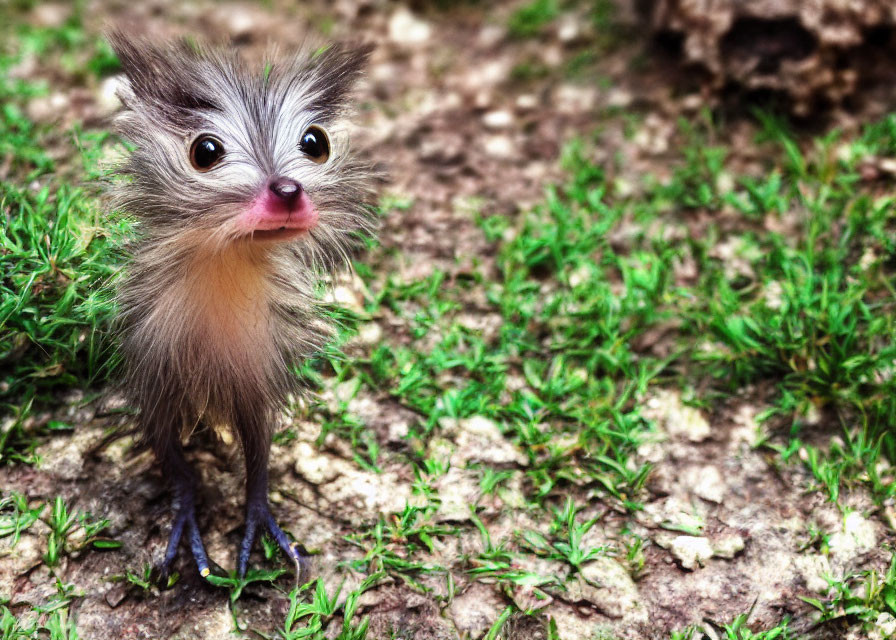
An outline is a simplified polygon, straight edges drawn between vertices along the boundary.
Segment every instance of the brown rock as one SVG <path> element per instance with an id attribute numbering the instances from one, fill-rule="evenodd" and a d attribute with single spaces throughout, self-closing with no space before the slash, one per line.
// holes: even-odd
<path id="1" fill-rule="evenodd" d="M 708 86 L 715 91 L 737 88 L 747 93 L 775 93 L 785 96 L 793 112 L 803 116 L 820 104 L 838 104 L 857 91 L 860 77 L 869 70 L 869 56 L 883 62 L 891 58 L 890 41 L 896 21 L 896 6 L 888 0 L 762 0 L 657 0 L 647 12 L 650 29 L 680 55 L 684 63 L 706 71 Z"/>

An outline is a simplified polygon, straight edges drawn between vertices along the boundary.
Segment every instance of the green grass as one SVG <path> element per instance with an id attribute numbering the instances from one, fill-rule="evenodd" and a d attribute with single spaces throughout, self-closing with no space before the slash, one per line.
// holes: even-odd
<path id="1" fill-rule="evenodd" d="M 770 430 L 756 444 L 778 452 L 784 463 L 802 460 L 822 490 L 835 502 L 843 488 L 864 484 L 880 502 L 894 495 L 892 476 L 879 474 L 879 460 L 894 461 L 893 312 L 894 201 L 885 186 L 861 182 L 858 163 L 896 148 L 896 117 L 871 125 L 854 141 L 834 133 L 803 146 L 774 119 L 762 116 L 756 143 L 768 152 L 760 175 L 728 175 L 728 151 L 711 143 L 713 122 L 682 126 L 683 152 L 669 179 L 649 181 L 643 193 L 619 198 L 603 169 L 588 162 L 582 146 L 573 146 L 567 156 L 568 184 L 548 190 L 544 204 L 517 219 L 485 218 L 479 224 L 497 250 L 498 279 L 481 272 L 454 281 L 438 270 L 422 281 L 403 282 L 358 268 L 374 295 L 366 311 L 372 316 L 395 315 L 407 330 L 407 341 L 379 346 L 367 358 L 341 359 L 333 369 L 337 382 L 389 395 L 421 416 L 410 436 L 410 462 L 418 469 L 418 493 L 437 506 L 439 499 L 426 480 L 448 472 L 443 462 L 432 457 L 428 445 L 448 420 L 486 416 L 527 455 L 525 494 L 532 509 L 574 515 L 583 505 L 558 506 L 557 497 L 575 488 L 596 493 L 624 508 L 637 511 L 649 467 L 638 460 L 637 446 L 655 428 L 640 415 L 638 407 L 654 388 L 678 386 L 692 402 L 707 407 L 726 397 L 749 398 L 748 388 L 766 388 L 768 407 L 759 417 Z M 553 526 L 554 536 L 522 531 L 507 540 L 492 540 L 484 523 L 473 516 L 485 542 L 485 552 L 470 560 L 470 575 L 515 585 L 550 586 L 553 580 L 514 568 L 514 558 L 527 553 L 577 565 L 599 552 L 622 556 L 637 571 L 639 544 L 599 550 L 580 549 L 575 542 L 589 522 Z M 370 566 L 404 575 L 428 571 L 425 546 L 411 545 L 395 560 L 385 546 L 369 550 Z M 469 299 L 485 300 L 485 312 L 499 318 L 492 332 L 468 328 L 461 318 Z M 753 633 L 742 616 L 723 629 L 729 638 L 787 638 L 787 625 Z M 689 231 L 693 211 L 728 211 L 725 225 L 711 221 L 698 235 Z M 668 329 L 668 355 L 660 356 L 640 344 L 657 329 Z M 682 281 L 674 265 L 693 262 L 695 275 Z M 493 472 L 482 477 L 486 485 L 502 479 Z M 840 597 L 833 593 L 821 605 L 834 607 Z"/>
<path id="2" fill-rule="evenodd" d="M 0 185 L 0 203 L 7 218 L 0 240 L 0 268 L 4 274 L 0 286 L 0 360 L 4 365 L 3 390 L 10 394 L 21 393 L 23 385 L 47 387 L 51 385 L 68 386 L 96 379 L 108 358 L 108 321 L 114 311 L 108 296 L 109 285 L 118 270 L 109 231 L 97 204 L 82 190 L 64 185 L 51 185 L 35 190 L 4 183 Z"/>
<path id="3" fill-rule="evenodd" d="M 740 614 L 731 623 L 720 625 L 716 628 L 710 627 L 717 636 L 726 640 L 789 640 L 796 637 L 788 632 L 788 622 L 786 621 L 770 629 L 755 632 L 748 626 L 749 614 Z M 701 626 L 693 626 L 683 631 L 671 633 L 668 640 L 691 640 L 705 636 L 706 628 Z"/>
<path id="4" fill-rule="evenodd" d="M 536 36 L 544 26 L 550 23 L 560 14 L 559 0 L 534 0 L 521 7 L 511 15 L 508 24 L 508 29 L 513 36 L 521 38 Z"/>
<path id="5" fill-rule="evenodd" d="M 20 428 L 34 402 L 45 403 L 49 391 L 87 385 L 103 380 L 114 360 L 108 328 L 114 311 L 110 298 L 112 284 L 122 262 L 115 249 L 124 230 L 124 223 L 112 223 L 98 200 L 96 187 L 89 183 L 84 187 L 73 186 L 60 176 L 61 170 L 45 149 L 48 143 L 67 148 L 70 156 L 83 158 L 84 168 L 76 172 L 91 180 L 99 175 L 96 162 L 104 147 L 115 142 L 107 134 L 85 133 L 76 129 L 61 137 L 58 132 L 31 122 L 24 114 L 25 101 L 45 90 L 38 84 L 9 79 L 8 72 L 25 54 L 44 55 L 49 51 L 82 51 L 87 39 L 72 20 L 57 31 L 42 29 L 20 30 L 18 51 L 0 54 L 0 153 L 5 171 L 0 176 L 0 415 L 14 416 L 14 424 L 0 432 L 0 462 L 27 459 L 35 441 Z M 108 64 L 96 70 L 108 71 Z"/>
<path id="6" fill-rule="evenodd" d="M 831 588 L 827 599 L 809 598 L 802 599 L 817 609 L 821 614 L 822 620 L 830 626 L 841 624 L 858 622 L 864 631 L 871 631 L 882 616 L 896 616 L 896 555 L 885 572 L 872 571 L 863 571 L 848 575 L 840 579 L 828 578 Z"/>
<path id="7" fill-rule="evenodd" d="M 336 406 L 314 403 L 310 412 L 321 420 L 321 437 L 347 441 L 360 468 L 378 473 L 387 454 L 410 466 L 415 502 L 399 513 L 385 514 L 347 540 L 364 553 L 343 568 L 368 577 L 361 586 L 344 594 L 319 581 L 291 591 L 281 638 L 332 638 L 363 640 L 368 624 L 356 614 L 360 595 L 384 577 L 429 594 L 433 579 L 444 580 L 451 599 L 454 578 L 437 551 L 443 543 L 466 533 L 479 535 L 482 549 L 460 561 L 468 579 L 496 582 L 509 592 L 526 588 L 540 598 L 564 589 L 563 576 L 543 576 L 523 567 L 533 559 L 550 560 L 574 576 L 593 559 L 611 555 L 637 575 L 644 569 L 646 541 L 628 532 L 614 545 L 591 546 L 583 542 L 596 523 L 595 502 L 629 515 L 640 510 L 650 469 L 637 450 L 657 429 L 639 409 L 656 389 L 679 388 L 687 402 L 708 408 L 733 397 L 749 403 L 760 388 L 766 404 L 756 445 L 768 449 L 783 464 L 803 464 L 824 495 L 836 503 L 844 490 L 864 485 L 881 504 L 895 495 L 892 475 L 880 462 L 896 463 L 893 323 L 896 213 L 890 179 L 867 180 L 863 167 L 896 152 L 896 115 L 872 124 L 853 140 L 834 132 L 810 142 L 770 116 L 760 114 L 756 145 L 765 152 L 761 169 L 740 174 L 710 115 L 680 126 L 680 154 L 666 179 L 647 176 L 635 194 L 619 188 L 614 166 L 596 166 L 588 158 L 590 141 L 570 145 L 564 159 L 567 181 L 547 188 L 543 203 L 517 216 L 477 217 L 480 231 L 497 258 L 456 276 L 439 270 L 412 282 L 359 263 L 357 270 L 371 293 L 362 315 L 332 310 L 344 328 L 339 342 L 300 372 L 314 388 L 343 390 Z M 28 119 L 24 105 L 46 88 L 7 77 L 23 51 L 49 60 L 90 84 L 117 67 L 106 48 L 85 34 L 77 12 L 59 29 L 25 29 L 16 33 L 21 50 L 0 56 L 0 223 L 0 416 L 10 416 L 0 431 L 0 463 L 28 462 L 40 434 L 24 428 L 32 406 L 54 406 L 54 391 L 102 383 L 116 361 L 108 327 L 114 311 L 108 295 L 122 260 L 115 249 L 126 229 L 108 221 L 91 186 L 73 187 L 70 175 L 94 179 L 102 151 L 115 141 L 102 132 L 48 132 Z M 469 519 L 447 524 L 437 518 L 442 501 L 436 488 L 452 464 L 437 445 L 451 426 L 470 418 L 486 419 L 523 454 L 525 463 L 502 469 L 474 465 L 485 500 L 521 476 L 524 510 L 543 526 L 494 537 L 483 504 L 471 504 Z M 15 542 L 41 518 L 49 529 L 45 565 L 55 567 L 64 554 L 116 546 L 99 535 L 106 525 L 68 507 L 62 499 L 37 505 L 14 493 L 0 500 L 0 536 Z M 828 596 L 805 600 L 829 622 L 870 627 L 881 613 L 896 613 L 896 573 L 892 569 L 832 579 Z M 0 638 L 76 638 L 68 607 L 76 591 L 60 582 L 58 598 L 24 612 L 0 603 Z M 416 416 L 401 452 L 387 452 L 347 401 L 359 393 L 389 398 Z M 516 11 L 508 28 L 517 37 L 536 37 L 567 5 L 539 0 Z M 765 631 L 750 631 L 746 614 L 719 628 L 729 640 L 787 639 L 787 622 Z M 219 580 L 235 607 L 250 582 L 282 584 L 280 568 Z M 376 347 L 360 349 L 350 341 L 362 323 L 372 321 L 395 328 Z M 135 589 L 155 597 L 146 567 L 120 576 Z M 50 158 L 48 144 L 63 145 L 77 167 Z M 498 618 L 486 637 L 498 637 L 503 624 L 518 612 L 514 605 Z M 613 18 L 596 2 L 594 20 L 607 25 Z M 485 326 L 468 322 L 470 313 L 486 319 Z M 671 636 L 680 639 L 695 636 L 697 628 Z M 286 431 L 277 438 L 285 444 L 296 434 Z"/>
<path id="8" fill-rule="evenodd" d="M 668 274 L 660 259 L 650 255 L 618 256 L 609 249 L 606 236 L 624 211 L 601 202 L 606 189 L 602 170 L 579 164 L 570 185 L 549 195 L 547 203 L 518 221 L 510 240 L 497 247 L 501 279 L 492 283 L 480 276 L 448 283 L 440 271 L 419 282 L 401 283 L 392 278 L 370 287 L 378 292 L 367 309 L 372 316 L 387 311 L 406 321 L 410 339 L 434 343 L 428 348 L 382 344 L 364 358 L 340 359 L 334 369 L 337 384 L 357 383 L 376 393 L 387 393 L 422 417 L 409 438 L 417 466 L 428 469 L 428 443 L 444 421 L 480 417 L 494 421 L 505 436 L 526 452 L 532 500 L 541 500 L 557 487 L 573 484 L 600 489 L 630 508 L 639 508 L 634 499 L 646 478 L 648 466 L 635 464 L 631 454 L 651 427 L 640 415 L 637 405 L 651 379 L 663 369 L 663 362 L 635 358 L 628 344 L 651 323 L 667 318 L 667 313 L 656 309 L 654 301 L 666 294 Z M 480 292 L 500 320 L 489 338 L 459 321 L 467 297 Z M 486 237 L 497 238 L 507 231 L 511 221 L 489 218 L 481 222 Z M 622 272 L 627 294 L 623 301 L 611 291 L 607 276 L 610 271 Z M 359 273 L 372 275 L 359 266 Z"/>
<path id="9" fill-rule="evenodd" d="M 773 119 L 765 118 L 756 142 L 769 150 L 761 176 L 735 175 L 726 181 L 728 154 L 724 147 L 711 144 L 713 122 L 707 118 L 697 125 L 682 125 L 683 152 L 668 181 L 649 181 L 643 193 L 619 198 L 604 169 L 586 161 L 585 147 L 573 145 L 567 155 L 568 184 L 547 190 L 545 203 L 517 219 L 481 218 L 480 227 L 497 251 L 498 278 L 487 277 L 485 270 L 454 281 L 438 270 L 420 281 L 402 282 L 358 267 L 374 294 L 366 313 L 399 318 L 407 339 L 373 348 L 368 357 L 331 359 L 334 382 L 389 395 L 421 416 L 411 432 L 409 461 L 418 471 L 417 492 L 436 508 L 440 499 L 428 483 L 448 471 L 444 462 L 432 456 L 429 445 L 448 421 L 479 416 L 492 420 L 527 456 L 525 493 L 531 509 L 566 515 L 551 526 L 552 536 L 524 530 L 506 540 L 491 540 L 485 523 L 472 517 L 486 542 L 484 552 L 469 562 L 470 575 L 508 583 L 550 587 L 552 580 L 513 567 L 521 553 L 549 558 L 577 566 L 600 552 L 624 557 L 637 571 L 638 541 L 607 549 L 581 549 L 576 543 L 591 521 L 569 522 L 584 505 L 558 504 L 557 496 L 583 489 L 636 511 L 650 467 L 638 460 L 637 447 L 655 428 L 639 414 L 640 403 L 657 387 L 680 386 L 691 401 L 708 407 L 753 385 L 769 388 L 769 406 L 760 418 L 776 429 L 756 443 L 779 452 L 784 463 L 802 459 L 822 490 L 834 501 L 842 488 L 864 483 L 879 501 L 893 495 L 892 478 L 878 476 L 877 460 L 893 459 L 892 304 L 894 201 L 885 191 L 857 180 L 857 163 L 872 150 L 896 147 L 892 119 L 873 125 L 854 142 L 831 135 L 803 148 Z M 427 547 L 406 536 L 414 527 L 406 526 L 369 547 L 362 570 L 376 568 L 412 581 L 413 575 L 438 570 L 425 562 Z M 492 332 L 469 328 L 461 321 L 469 299 L 481 300 L 497 320 Z M 741 223 L 711 224 L 698 235 L 689 232 L 691 214 L 699 209 L 728 210 Z M 733 638 L 786 638 L 785 626 L 752 634 L 741 619 L 725 631 Z M 660 356 L 640 344 L 659 328 L 670 329 L 668 355 Z M 813 413 L 823 416 L 830 445 L 814 436 L 806 420 Z M 683 282 L 674 266 L 685 261 L 696 264 L 695 276 Z M 382 540 L 408 540 L 401 554 Z M 731 257 L 715 251 L 720 243 L 732 247 Z M 495 472 L 482 476 L 486 484 L 501 482 Z M 832 154 L 833 145 L 844 145 L 849 153 Z M 352 439 L 360 457 L 366 447 Z"/>
<path id="10" fill-rule="evenodd" d="M 51 64 L 53 68 L 66 74 L 71 81 L 80 84 L 96 83 L 101 78 L 120 71 L 120 63 L 108 43 L 98 34 L 87 31 L 84 24 L 85 11 L 90 10 L 84 0 L 74 0 L 61 10 L 67 10 L 67 14 L 61 24 L 54 26 L 37 26 L 26 21 L 23 13 L 17 13 L 16 6 L 1 9 L 10 37 L 9 42 L 14 44 L 14 49 L 6 54 L 14 52 L 18 57 L 36 56 L 45 64 Z"/>
<path id="11" fill-rule="evenodd" d="M 863 571 L 848 575 L 840 579 L 829 578 L 831 589 L 828 597 L 823 599 L 803 597 L 801 599 L 816 609 L 819 615 L 820 628 L 845 635 L 849 628 L 855 633 L 865 633 L 869 637 L 886 637 L 884 626 L 896 616 L 896 557 L 885 572 Z M 729 640 L 787 640 L 805 637 L 795 635 L 788 630 L 790 620 L 785 620 L 772 628 L 753 631 L 749 623 L 750 612 L 736 617 L 731 623 L 718 626 L 719 637 Z M 699 624 L 684 630 L 670 634 L 670 640 L 692 640 L 705 630 Z"/>
<path id="12" fill-rule="evenodd" d="M 58 565 L 61 555 L 75 553 L 87 548 L 93 548 L 99 550 L 117 549 L 121 546 L 120 542 L 98 535 L 110 525 L 108 520 L 93 520 L 91 514 L 80 511 L 72 511 L 61 497 L 57 496 L 49 512 L 47 523 L 50 529 L 44 561 L 47 566 L 52 567 Z"/>
<path id="13" fill-rule="evenodd" d="M 554 23 L 566 12 L 581 28 L 592 30 L 587 33 L 588 46 L 578 51 L 566 64 L 565 74 L 576 78 L 583 69 L 592 69 L 599 53 L 611 50 L 625 35 L 625 29 L 616 21 L 616 8 L 611 0 L 588 0 L 584 2 L 572 0 L 531 0 L 516 9 L 508 18 L 507 25 L 508 32 L 511 37 L 518 40 L 543 37 L 548 27 Z"/>
<path id="14" fill-rule="evenodd" d="M 551 527 L 551 536 L 528 530 L 522 534 L 526 547 L 535 555 L 561 561 L 580 571 L 583 565 L 598 557 L 612 553 L 612 549 L 604 546 L 590 547 L 583 546 L 583 539 L 586 533 L 598 522 L 599 518 L 593 518 L 580 523 L 577 514 L 579 510 L 574 504 L 569 497 L 563 507 L 554 510 L 554 521 Z"/>
<path id="15" fill-rule="evenodd" d="M 894 461 L 896 445 L 891 427 L 896 418 L 895 387 L 890 373 L 896 352 L 893 342 L 894 308 L 891 229 L 894 223 L 894 199 L 878 189 L 862 187 L 856 162 L 869 146 L 884 148 L 891 144 L 892 123 L 873 125 L 854 143 L 841 142 L 835 133 L 815 142 L 814 150 L 805 156 L 785 131 L 766 118 L 765 135 L 781 147 L 780 160 L 768 170 L 764 186 L 758 189 L 756 179 L 745 178 L 729 193 L 713 193 L 711 175 L 706 182 L 708 199 L 728 203 L 747 217 L 758 216 L 792 226 L 787 232 L 744 230 L 736 239 L 747 273 L 726 273 L 725 264 L 710 257 L 712 245 L 720 240 L 711 231 L 706 242 L 695 241 L 690 251 L 701 264 L 700 284 L 694 293 L 697 303 L 682 310 L 691 336 L 704 336 L 692 354 L 691 370 L 720 382 L 719 390 L 733 391 L 746 385 L 774 383 L 777 395 L 765 418 L 784 422 L 792 438 L 799 435 L 808 414 L 819 413 L 843 429 L 846 444 L 832 453 L 839 463 L 823 471 L 823 453 L 811 453 L 812 467 L 835 500 L 840 481 L 869 479 L 877 497 L 892 495 L 892 481 L 883 482 L 874 475 L 874 463 L 880 455 Z M 832 151 L 841 143 L 848 151 L 841 160 Z"/>
<path id="16" fill-rule="evenodd" d="M 290 595 L 290 606 L 282 629 L 280 633 L 284 640 L 316 640 L 334 636 L 338 640 L 366 640 L 369 621 L 366 617 L 354 624 L 353 619 L 357 611 L 360 596 L 374 585 L 382 578 L 382 574 L 375 573 L 370 575 L 340 603 L 341 586 L 332 596 L 328 594 L 322 580 L 317 580 L 314 584 L 314 590 L 310 602 L 305 602 L 299 599 L 304 589 L 296 589 Z M 328 634 L 324 637 L 324 624 L 337 615 L 341 617 L 342 623 L 339 634 L 335 636 Z"/>
<path id="17" fill-rule="evenodd" d="M 30 508 L 26 497 L 21 494 L 14 492 L 0 499 L 0 538 L 11 536 L 9 543 L 10 548 L 15 547 L 19 540 L 22 533 L 34 524 L 47 506 L 43 504 L 35 508 Z"/>
<path id="18" fill-rule="evenodd" d="M 12 602 L 0 591 L 0 638 L 7 640 L 43 639 L 56 640 L 74 640 L 78 638 L 75 619 L 70 610 L 71 603 L 81 595 L 74 585 L 66 583 L 55 571 L 62 555 L 75 554 L 88 549 L 117 549 L 121 543 L 98 535 L 109 525 L 107 520 L 94 520 L 85 512 L 71 510 L 62 498 L 57 496 L 51 504 L 29 499 L 23 495 L 14 492 L 0 497 L 0 540 L 4 539 L 5 553 L 13 552 L 23 533 L 29 530 L 38 520 L 42 520 L 48 530 L 43 561 L 55 583 L 55 594 L 42 602 Z"/>
<path id="19" fill-rule="evenodd" d="M 70 585 L 57 584 L 58 594 L 44 605 L 34 607 L 22 614 L 16 615 L 0 598 L 0 636 L 5 640 L 45 639 L 50 640 L 79 640 L 74 617 L 70 615 L 70 606 L 75 596 Z"/>
<path id="20" fill-rule="evenodd" d="M 36 124 L 26 116 L 26 102 L 47 92 L 43 83 L 12 79 L 8 71 L 26 55 L 34 55 L 45 63 L 57 56 L 74 76 L 114 71 L 108 48 L 83 33 L 78 11 L 59 29 L 20 28 L 15 5 L 0 10 L 4 43 L 0 58 L 0 270 L 0 464 L 34 461 L 32 453 L 40 433 L 24 426 L 33 407 L 54 405 L 53 391 L 89 385 L 102 380 L 114 358 L 107 330 L 112 311 L 107 288 L 120 264 L 112 237 L 121 230 L 106 220 L 93 187 L 72 186 L 71 179 L 98 177 L 97 159 L 111 139 L 105 134 L 79 131 L 63 132 Z M 108 523 L 70 509 L 60 497 L 51 504 L 35 503 L 16 493 L 0 496 L 0 536 L 10 549 L 41 518 L 49 530 L 44 561 L 52 574 L 62 555 L 93 549 L 115 549 L 121 544 L 99 535 Z M 41 603 L 8 603 L 0 593 L 0 637 L 5 639 L 48 638 L 52 640 L 76 640 L 78 636 L 70 605 L 79 594 L 76 588 L 56 577 L 56 595 Z M 52 145 L 65 156 L 83 159 L 73 168 L 56 160 L 60 154 L 47 152 Z M 68 429 L 67 425 L 51 420 L 45 429 Z"/>

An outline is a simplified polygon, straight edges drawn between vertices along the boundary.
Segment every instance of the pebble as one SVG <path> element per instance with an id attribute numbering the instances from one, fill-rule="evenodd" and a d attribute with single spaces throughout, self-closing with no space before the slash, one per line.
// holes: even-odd
<path id="1" fill-rule="evenodd" d="M 891 638 L 896 637 L 896 618 L 889 613 L 885 613 L 880 614 L 875 621 L 874 626 L 869 635 L 869 640 L 883 640 L 887 638 Z"/>
<path id="2" fill-rule="evenodd" d="M 554 92 L 554 102 L 558 110 L 564 113 L 579 113 L 592 110 L 597 103 L 598 94 L 595 88 L 579 86 L 570 84 L 563 84 Z"/>
<path id="3" fill-rule="evenodd" d="M 726 488 L 725 484 L 719 471 L 715 466 L 709 465 L 694 470 L 692 478 L 695 482 L 693 489 L 694 493 L 699 497 L 711 502 L 717 503 L 722 503 L 725 494 Z"/>
<path id="4" fill-rule="evenodd" d="M 828 558 L 820 554 L 808 554 L 806 555 L 796 555 L 792 560 L 796 568 L 797 572 L 805 581 L 806 589 L 814 593 L 824 594 L 831 588 L 825 577 L 832 575 L 832 570 Z"/>
<path id="5" fill-rule="evenodd" d="M 513 121 L 513 116 L 509 111 L 503 110 L 496 110 L 485 113 L 482 118 L 483 124 L 490 129 L 504 129 L 510 126 Z"/>
<path id="6" fill-rule="evenodd" d="M 661 421 L 667 432 L 674 437 L 683 437 L 692 442 L 700 442 L 708 438 L 711 434 L 711 427 L 698 409 L 684 405 L 681 401 L 680 395 L 677 391 L 664 390 L 659 392 L 647 402 L 649 413 Z"/>
<path id="7" fill-rule="evenodd" d="M 389 21 L 389 36 L 392 41 L 399 44 L 408 45 L 416 45 L 421 44 L 429 40 L 431 35 L 431 28 L 429 24 L 413 15 L 409 9 L 403 7 L 394 12 Z"/>
<path id="8" fill-rule="evenodd" d="M 715 540 L 713 544 L 713 556 L 728 559 L 732 559 L 739 553 L 745 549 L 745 541 L 743 537 L 738 534 L 734 534 L 721 537 Z"/>
<path id="9" fill-rule="evenodd" d="M 405 420 L 398 420 L 390 423 L 388 429 L 388 440 L 393 443 L 400 442 L 404 440 L 408 435 L 410 431 L 409 423 Z"/>
<path id="10" fill-rule="evenodd" d="M 691 570 L 704 566 L 706 560 L 710 559 L 714 553 L 712 546 L 708 538 L 704 537 L 686 536 L 677 536 L 672 540 L 669 548 L 674 557 L 677 559 L 683 568 Z"/>
<path id="11" fill-rule="evenodd" d="M 40 96 L 30 101 L 27 106 L 27 115 L 33 120 L 41 122 L 49 122 L 59 120 L 66 111 L 69 105 L 69 101 L 67 96 L 60 92 L 56 92 L 48 96 Z"/>
<path id="12" fill-rule="evenodd" d="M 877 541 L 877 536 L 874 524 L 865 518 L 856 510 L 847 515 L 843 523 L 843 529 L 832 534 L 829 539 L 829 549 L 831 554 L 842 559 L 849 559 L 865 551 L 875 548 Z"/>
<path id="13" fill-rule="evenodd" d="M 37 26 L 51 28 L 58 28 L 62 26 L 71 14 L 71 9 L 62 4 L 48 3 L 39 3 L 35 8 L 32 15 L 32 20 Z"/>
<path id="14" fill-rule="evenodd" d="M 535 109 L 538 105 L 538 100 L 536 96 L 532 94 L 521 94 L 516 99 L 515 104 L 518 109 L 522 111 L 530 111 Z"/>
<path id="15" fill-rule="evenodd" d="M 375 322 L 371 322 L 363 325 L 361 327 L 358 334 L 359 339 L 363 344 L 372 345 L 376 345 L 382 340 L 383 332 L 379 324 Z"/>
<path id="16" fill-rule="evenodd" d="M 99 110 L 102 115 L 110 115 L 119 109 L 121 102 L 117 94 L 118 90 L 123 86 L 125 82 L 123 76 L 119 75 L 105 78 L 100 86 L 97 94 L 96 103 Z"/>
<path id="17" fill-rule="evenodd" d="M 486 25 L 480 30 L 478 38 L 479 42 L 483 47 L 488 48 L 499 44 L 504 37 L 506 32 L 505 28 L 498 24 L 491 25 Z"/>
<path id="18" fill-rule="evenodd" d="M 716 178 L 716 190 L 720 193 L 725 193 L 733 191 L 736 185 L 734 178 L 729 171 L 721 171 Z"/>
<path id="19" fill-rule="evenodd" d="M 483 147 L 486 153 L 491 156 L 498 158 L 505 159 L 511 158 L 515 156 L 516 152 L 515 146 L 512 141 L 508 136 L 500 135 L 495 135 L 485 139 Z"/>
<path id="20" fill-rule="evenodd" d="M 615 560 L 605 557 L 600 557 L 584 565 L 581 569 L 580 584 L 583 599 L 598 605 L 601 611 L 614 618 L 622 618 L 632 610 L 641 607 L 638 589 L 636 584 L 625 567 Z"/>
<path id="21" fill-rule="evenodd" d="M 624 108 L 630 106 L 633 101 L 632 93 L 622 88 L 614 87 L 607 93 L 606 102 L 608 106 L 616 108 Z"/>
<path id="22" fill-rule="evenodd" d="M 357 312 L 363 312 L 363 302 L 362 297 L 359 293 L 345 285 L 338 285 L 333 288 L 329 297 L 331 301 Z"/>
<path id="23" fill-rule="evenodd" d="M 764 287 L 763 295 L 765 306 L 770 309 L 775 310 L 780 309 L 783 305 L 783 300 L 784 292 L 781 283 L 773 280 L 766 283 Z"/>
<path id="24" fill-rule="evenodd" d="M 488 108 L 492 103 L 492 94 L 490 90 L 486 89 L 483 89 L 476 92 L 473 98 L 473 105 L 476 109 L 481 110 Z"/>
<path id="25" fill-rule="evenodd" d="M 123 584 L 119 584 L 114 586 L 105 593 L 105 601 L 113 609 L 120 605 L 128 595 L 128 587 Z"/>
<path id="26" fill-rule="evenodd" d="M 541 59 L 544 64 L 550 67 L 559 67 L 564 61 L 565 55 L 561 46 L 553 44 L 549 44 L 542 47 L 540 51 L 541 55 Z"/>
<path id="27" fill-rule="evenodd" d="M 320 485 L 335 480 L 341 471 L 331 464 L 331 456 L 323 454 L 311 443 L 298 441 L 294 449 L 296 458 L 295 469 L 297 473 L 309 482 Z"/>
<path id="28" fill-rule="evenodd" d="M 495 422 L 483 416 L 475 416 L 462 420 L 458 424 L 456 439 L 458 450 L 455 455 L 463 461 L 476 461 L 494 465 L 513 463 L 520 465 L 526 465 L 527 457 L 506 439 Z"/>
<path id="29" fill-rule="evenodd" d="M 495 589 L 481 583 L 473 582 L 468 588 L 452 599 L 446 611 L 457 629 L 468 637 L 484 637 L 500 614 L 505 605 Z"/>
<path id="30" fill-rule="evenodd" d="M 557 30 L 557 36 L 560 41 L 564 43 L 569 43 L 573 42 L 579 38 L 581 31 L 578 19 L 574 16 L 568 16 L 561 21 Z"/>
<path id="31" fill-rule="evenodd" d="M 256 15 L 249 8 L 230 5 L 227 10 L 226 26 L 231 35 L 235 39 L 249 38 L 256 29 L 257 23 Z"/>
<path id="32" fill-rule="evenodd" d="M 695 111 L 701 108 L 705 105 L 705 98 L 699 94 L 690 94 L 681 101 L 682 108 L 687 111 Z"/>

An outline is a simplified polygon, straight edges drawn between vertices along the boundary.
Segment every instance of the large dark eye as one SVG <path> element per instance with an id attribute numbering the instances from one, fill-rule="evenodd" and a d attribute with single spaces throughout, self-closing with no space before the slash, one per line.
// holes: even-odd
<path id="1" fill-rule="evenodd" d="M 330 147 L 327 135 L 323 129 L 314 125 L 308 128 L 302 136 L 299 145 L 300 150 L 316 163 L 321 164 L 328 160 L 330 153 Z"/>
<path id="2" fill-rule="evenodd" d="M 224 146 L 219 140 L 208 134 L 199 136 L 193 143 L 190 152 L 190 159 L 193 167 L 200 172 L 204 172 L 208 171 L 218 164 L 225 154 Z"/>

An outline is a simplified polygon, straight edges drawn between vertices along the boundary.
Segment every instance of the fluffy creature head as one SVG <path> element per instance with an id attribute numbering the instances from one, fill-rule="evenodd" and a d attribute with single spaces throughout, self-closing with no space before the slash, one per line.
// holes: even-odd
<path id="1" fill-rule="evenodd" d="M 370 52 L 370 48 L 335 46 L 250 68 L 236 52 L 208 49 L 184 43 L 160 46 L 118 31 L 108 37 L 122 64 L 128 83 L 118 92 L 125 107 L 118 119 L 119 131 L 137 147 L 121 172 L 130 177 L 118 186 L 117 206 L 137 217 L 144 238 L 183 248 L 222 251 L 241 243 L 285 245 L 301 248 L 295 254 L 328 264 L 341 254 L 354 233 L 371 225 L 367 208 L 370 192 L 369 169 L 350 153 L 344 120 L 349 104 L 349 94 Z"/>

